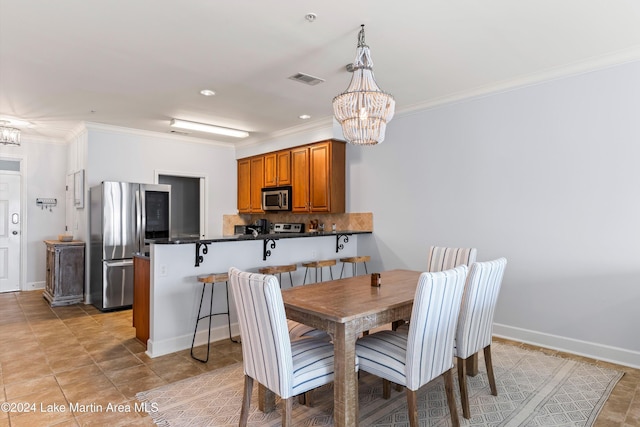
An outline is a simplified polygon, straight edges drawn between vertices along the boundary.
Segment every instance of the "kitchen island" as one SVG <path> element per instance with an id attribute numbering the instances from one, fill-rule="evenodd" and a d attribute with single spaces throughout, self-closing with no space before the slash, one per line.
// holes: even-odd
<path id="1" fill-rule="evenodd" d="M 358 244 L 371 237 L 371 231 L 339 231 L 335 232 L 274 234 L 221 236 L 204 239 L 173 239 L 159 240 L 151 245 L 149 257 L 149 337 L 147 341 L 147 353 L 151 358 L 190 348 L 203 285 L 197 281 L 197 276 L 228 271 L 231 266 L 244 270 L 257 272 L 259 268 L 272 265 L 297 264 L 313 260 L 336 259 L 358 255 Z M 213 319 L 211 341 L 228 338 L 226 319 L 221 316 Z M 217 286 L 214 296 L 213 311 L 225 311 L 226 303 L 224 286 Z M 231 325 L 234 335 L 239 333 L 232 296 L 230 296 Z M 196 345 L 205 344 L 207 339 L 207 327 L 201 327 L 196 338 Z M 304 267 L 293 273 L 293 279 L 296 286 L 303 284 Z M 339 275 L 341 266 L 339 261 L 333 271 L 334 277 Z M 209 301 L 207 292 L 202 306 L 208 309 Z M 283 283 L 284 288 L 289 286 L 288 280 Z"/>

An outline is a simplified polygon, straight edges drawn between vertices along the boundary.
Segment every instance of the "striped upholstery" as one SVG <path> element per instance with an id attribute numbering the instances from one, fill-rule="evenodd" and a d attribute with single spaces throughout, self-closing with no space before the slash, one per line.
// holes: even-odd
<path id="1" fill-rule="evenodd" d="M 427 272 L 437 272 L 451 269 L 460 265 L 465 265 L 469 266 L 476 261 L 477 252 L 476 248 L 454 248 L 431 246 L 429 252 L 427 263 Z"/>
<path id="2" fill-rule="evenodd" d="M 232 267 L 229 271 L 230 283 L 236 306 L 242 341 L 243 361 L 245 377 L 245 392 L 240 424 L 246 423 L 253 381 L 255 380 L 285 400 L 332 381 L 334 376 L 333 361 L 333 346 L 329 341 L 307 338 L 291 342 L 279 283 L 275 276 L 244 272 Z M 283 408 L 283 425 L 289 425 L 284 419 L 291 416 L 287 409 L 292 406 L 289 401 Z M 247 387 L 249 387 L 247 400 Z"/>
<path id="3" fill-rule="evenodd" d="M 425 384 L 444 373 L 448 385 L 452 387 L 451 370 L 453 366 L 453 343 L 467 271 L 467 265 L 462 265 L 453 269 L 441 272 L 429 273 L 422 273 L 417 286 L 408 333 L 386 330 L 365 336 L 356 342 L 356 351 L 361 369 L 393 382 L 406 386 L 409 391 L 406 397 L 415 399 L 415 391 Z M 457 414 L 452 392 L 448 398 L 453 424 L 457 426 Z M 417 408 L 409 400 L 409 412 L 411 425 L 417 425 Z"/>
<path id="4" fill-rule="evenodd" d="M 329 334 L 324 331 L 320 330 L 304 324 L 291 320 L 287 319 L 287 322 L 290 340 L 293 341 L 302 338 L 310 337 L 322 339 L 326 340 L 330 340 Z"/>
<path id="5" fill-rule="evenodd" d="M 493 261 L 475 263 L 471 266 L 465 288 L 456 335 L 456 341 L 455 356 L 465 359 L 491 344 L 493 320 L 498 296 L 507 261 L 504 257 Z"/>
<path id="6" fill-rule="evenodd" d="M 454 354 L 457 358 L 458 376 L 464 418 L 470 418 L 470 410 L 466 384 L 466 361 L 483 349 L 487 374 L 492 394 L 497 396 L 497 389 L 493 372 L 491 357 L 491 346 L 493 319 L 498 297 L 507 261 L 504 257 L 493 261 L 474 263 L 471 267 L 466 282 L 456 334 Z"/>

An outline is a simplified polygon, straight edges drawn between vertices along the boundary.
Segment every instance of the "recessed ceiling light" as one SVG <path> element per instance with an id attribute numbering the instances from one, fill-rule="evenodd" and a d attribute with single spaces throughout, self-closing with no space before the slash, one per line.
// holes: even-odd
<path id="1" fill-rule="evenodd" d="M 213 125 L 207 124 L 176 119 L 172 119 L 170 123 L 171 127 L 190 130 L 210 133 L 241 138 L 249 137 L 249 133 L 245 131 L 229 128 L 221 127 Z"/>
<path id="2" fill-rule="evenodd" d="M 306 120 L 311 118 L 311 116 L 307 114 L 302 114 L 304 115 L 300 115 L 299 118 L 303 120 Z"/>
<path id="3" fill-rule="evenodd" d="M 208 89 L 204 89 L 200 91 L 201 94 L 205 96 L 211 96 L 215 95 L 215 91 Z"/>

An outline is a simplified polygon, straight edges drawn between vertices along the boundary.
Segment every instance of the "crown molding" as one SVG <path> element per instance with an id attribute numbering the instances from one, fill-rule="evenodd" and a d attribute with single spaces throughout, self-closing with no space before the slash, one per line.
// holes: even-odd
<path id="1" fill-rule="evenodd" d="M 640 61 L 640 46 L 605 55 L 571 63 L 563 66 L 550 68 L 542 71 L 528 74 L 515 79 L 506 80 L 498 83 L 479 87 L 466 91 L 456 93 L 421 103 L 414 104 L 397 111 L 396 116 L 400 116 L 444 105 L 496 94 L 552 81 L 597 71 L 633 62 Z"/>

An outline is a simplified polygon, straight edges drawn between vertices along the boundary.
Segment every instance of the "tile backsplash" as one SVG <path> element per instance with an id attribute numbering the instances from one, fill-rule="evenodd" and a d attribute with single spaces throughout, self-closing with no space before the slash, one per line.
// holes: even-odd
<path id="1" fill-rule="evenodd" d="M 332 224 L 336 224 L 336 231 L 350 230 L 353 231 L 373 231 L 373 213 L 367 213 L 320 214 L 314 215 L 306 214 L 276 213 L 272 214 L 261 214 L 223 215 L 223 235 L 234 235 L 234 225 L 247 225 L 252 223 L 259 219 L 264 218 L 268 219 L 272 223 L 304 223 L 306 231 L 311 220 L 318 220 L 318 224 L 325 224 L 325 231 L 331 231 Z"/>

